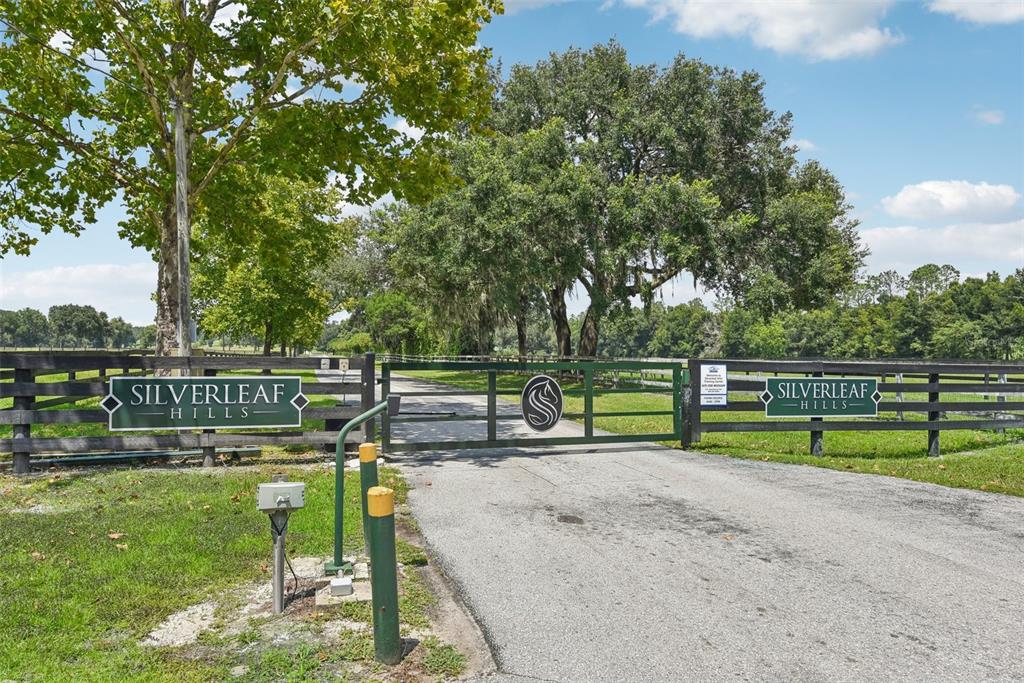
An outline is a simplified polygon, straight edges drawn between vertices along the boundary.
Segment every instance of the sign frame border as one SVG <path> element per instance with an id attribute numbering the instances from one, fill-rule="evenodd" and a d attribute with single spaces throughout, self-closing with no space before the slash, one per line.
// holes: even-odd
<path id="1" fill-rule="evenodd" d="M 882 396 L 877 388 L 878 382 L 878 378 L 865 378 L 866 381 L 875 381 L 875 391 L 869 398 L 874 406 L 874 414 L 858 414 L 854 415 L 842 414 L 820 415 L 822 414 L 808 415 L 804 415 L 772 416 L 768 415 L 768 406 L 771 401 L 765 402 L 761 395 L 768 392 L 768 384 L 769 378 L 766 378 L 764 388 L 762 392 L 758 394 L 758 398 L 764 403 L 764 418 L 771 420 L 794 419 L 804 418 L 813 419 L 840 418 L 878 418 L 878 406 Z M 789 379 L 795 379 L 803 381 L 822 382 L 833 381 L 837 379 L 852 379 L 850 378 L 839 378 L 801 377 L 799 378 L 786 378 Z M 874 398 L 874 393 L 880 394 L 880 398 L 877 402 Z M 776 398 L 773 394 L 772 401 Z"/>
<path id="2" fill-rule="evenodd" d="M 212 427 L 206 426 L 158 427 L 138 427 L 112 428 L 112 422 L 114 411 L 108 411 L 107 431 L 112 432 L 143 431 L 171 431 L 204 430 L 208 429 L 219 430 L 293 428 L 302 426 L 302 409 L 309 406 L 308 402 L 303 408 L 297 408 L 298 414 L 298 424 L 268 425 L 247 425 Z M 309 400 L 304 394 L 302 384 L 302 377 L 297 375 L 261 375 L 253 376 L 249 375 L 241 376 L 230 375 L 219 377 L 189 376 L 183 377 L 148 377 L 142 379 L 176 380 L 181 381 L 219 379 L 260 379 L 273 378 L 298 380 L 299 386 L 299 393 L 290 400 L 294 400 L 300 395 Z M 102 410 L 106 410 L 101 403 L 109 396 L 113 396 L 114 381 L 128 381 L 141 379 L 137 377 L 128 377 L 116 376 L 109 378 L 108 391 L 99 404 Z"/>

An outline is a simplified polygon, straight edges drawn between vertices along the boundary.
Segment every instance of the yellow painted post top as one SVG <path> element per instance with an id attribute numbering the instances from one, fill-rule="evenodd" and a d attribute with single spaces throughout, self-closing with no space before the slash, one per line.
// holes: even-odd
<path id="1" fill-rule="evenodd" d="M 367 510 L 370 517 L 384 517 L 394 515 L 394 494 L 393 490 L 385 487 L 375 486 L 368 489 L 367 494 Z"/>
<path id="2" fill-rule="evenodd" d="M 359 447 L 359 458 L 360 462 L 374 462 L 377 458 L 376 443 L 362 443 Z"/>

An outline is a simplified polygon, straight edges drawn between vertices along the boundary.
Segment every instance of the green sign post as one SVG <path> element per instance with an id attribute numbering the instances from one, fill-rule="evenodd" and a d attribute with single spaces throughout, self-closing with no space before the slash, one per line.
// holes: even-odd
<path id="1" fill-rule="evenodd" d="M 835 416 L 854 417 L 876 417 L 881 394 L 877 390 L 877 379 L 785 378 L 767 378 L 765 390 L 760 396 L 765 405 L 765 416 L 771 418 L 794 417 L 814 417 L 818 418 Z"/>
<path id="2" fill-rule="evenodd" d="M 100 404 L 109 415 L 109 430 L 116 431 L 167 429 L 171 430 L 225 428 L 300 427 L 302 409 L 310 402 L 301 392 L 301 378 L 294 376 L 254 376 L 247 377 L 113 377 L 109 383 L 109 393 Z"/>

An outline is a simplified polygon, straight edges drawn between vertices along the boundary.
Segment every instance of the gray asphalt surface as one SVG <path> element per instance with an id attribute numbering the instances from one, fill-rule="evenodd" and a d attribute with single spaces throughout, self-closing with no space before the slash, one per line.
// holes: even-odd
<path id="1" fill-rule="evenodd" d="M 646 444 L 631 446 L 448 452 L 408 456 L 401 465 L 413 487 L 409 502 L 426 540 L 482 627 L 500 671 L 479 680 L 491 683 L 518 681 L 862 680 L 1024 680 L 1024 499 L 945 488 L 892 478 L 693 454 Z M 433 439 L 483 437 L 484 423 L 396 424 L 396 434 Z M 451 397 L 425 399 L 403 398 L 403 411 L 484 413 L 483 398 Z M 499 434 L 528 433 L 524 425 L 501 421 Z M 394 391 L 423 390 L 425 383 L 399 379 Z M 577 425 L 561 423 L 560 434 L 579 433 Z M 500 412 L 517 413 L 516 405 L 500 403 Z"/>

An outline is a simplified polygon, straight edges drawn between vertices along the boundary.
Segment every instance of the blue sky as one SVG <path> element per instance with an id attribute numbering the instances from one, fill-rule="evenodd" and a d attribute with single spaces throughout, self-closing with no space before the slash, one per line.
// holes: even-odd
<path id="1" fill-rule="evenodd" d="M 1024 266 L 1024 30 L 1024 0 L 1001 2 L 939 0 L 924 2 L 859 1 L 855 2 L 658 0 L 590 1 L 508 0 L 505 12 L 482 31 L 480 39 L 504 65 L 536 62 L 554 51 L 616 39 L 626 48 L 632 62 L 666 65 L 679 51 L 713 64 L 758 71 L 765 80 L 768 105 L 794 114 L 794 135 L 803 158 L 817 158 L 833 171 L 847 189 L 866 244 L 873 250 L 867 262 L 870 273 L 890 268 L 905 272 L 926 262 L 951 263 L 968 276 L 995 270 L 1005 274 Z M 65 302 L 88 303 L 139 324 L 151 322 L 155 269 L 147 252 L 132 249 L 115 235 L 121 208 L 113 204 L 81 237 L 45 235 L 29 258 L 9 256 L 1 264 L 0 307 L 33 306 L 42 309 Z M 663 291 L 668 303 L 689 299 L 696 292 L 684 278 Z M 586 302 L 576 299 L 571 308 L 578 311 Z"/>

